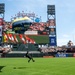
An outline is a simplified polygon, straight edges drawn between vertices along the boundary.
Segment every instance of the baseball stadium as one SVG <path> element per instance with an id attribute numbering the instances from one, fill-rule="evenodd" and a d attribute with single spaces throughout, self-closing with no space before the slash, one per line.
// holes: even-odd
<path id="1" fill-rule="evenodd" d="M 11 17 L 11 20 L 9 21 L 5 20 L 5 14 L 7 10 L 4 9 L 8 6 L 4 3 L 0 3 L 0 16 L 1 14 L 0 21 L 0 75 L 75 75 L 74 69 L 75 61 L 75 46 L 74 46 L 72 41 L 70 39 L 67 43 L 67 45 L 58 46 L 57 43 L 58 43 L 57 38 L 58 34 L 57 33 L 57 27 L 56 18 L 57 20 L 56 11 L 58 9 L 54 8 L 57 6 L 53 5 L 49 5 L 49 4 L 46 6 L 47 10 L 47 21 L 45 22 L 43 22 L 41 17 L 36 16 L 36 13 L 32 12 L 23 12 L 25 11 L 19 12 L 16 15 L 16 16 Z"/>

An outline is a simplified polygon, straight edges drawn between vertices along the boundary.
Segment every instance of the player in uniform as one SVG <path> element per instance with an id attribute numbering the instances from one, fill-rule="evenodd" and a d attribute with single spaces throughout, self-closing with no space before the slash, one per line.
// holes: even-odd
<path id="1" fill-rule="evenodd" d="M 27 50 L 26 57 L 30 59 L 28 61 L 29 63 L 31 59 L 34 63 L 35 61 L 31 55 L 30 55 L 28 51 Z"/>

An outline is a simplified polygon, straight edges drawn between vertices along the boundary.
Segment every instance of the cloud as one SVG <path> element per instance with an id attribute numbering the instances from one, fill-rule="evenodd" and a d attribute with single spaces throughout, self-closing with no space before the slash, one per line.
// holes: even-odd
<path id="1" fill-rule="evenodd" d="M 67 45 L 67 42 L 71 39 L 73 39 L 69 36 L 71 35 L 63 34 L 62 36 L 57 38 L 57 44 L 58 46 Z"/>
<path id="2" fill-rule="evenodd" d="M 58 46 L 67 45 L 68 41 L 71 40 L 75 46 L 75 35 L 69 34 L 62 34 L 64 35 L 60 34 L 62 35 L 58 37 L 57 40 L 57 44 Z"/>
<path id="3" fill-rule="evenodd" d="M 58 9 L 57 10 L 59 9 L 59 11 L 62 11 L 63 10 L 63 14 L 65 12 L 66 13 L 68 12 L 68 15 L 69 13 L 73 13 L 73 11 L 75 11 L 74 8 L 75 8 L 75 0 L 65 0 L 65 1 L 64 0 L 61 1 L 61 0 L 58 0 L 58 1 L 56 0 L 56 6 Z M 64 10 L 63 9 L 64 9 Z M 66 12 L 65 11 L 66 11 Z"/>
<path id="4" fill-rule="evenodd" d="M 57 44 L 58 46 L 67 45 L 68 40 L 64 38 L 59 39 L 57 40 Z"/>
<path id="5" fill-rule="evenodd" d="M 65 34 L 61 37 L 67 38 L 71 37 L 70 36 L 66 34 Z"/>

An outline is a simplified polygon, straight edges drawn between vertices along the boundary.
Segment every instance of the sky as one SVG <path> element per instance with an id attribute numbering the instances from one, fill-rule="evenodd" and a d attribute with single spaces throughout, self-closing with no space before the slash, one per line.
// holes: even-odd
<path id="1" fill-rule="evenodd" d="M 75 46 L 75 0 L 0 0 L 0 3 L 5 3 L 5 15 L 4 19 L 7 21 L 10 21 L 11 20 L 11 16 L 13 16 L 20 11 L 29 12 L 33 12 L 37 15 L 39 16 L 37 17 L 41 16 L 43 22 L 46 22 L 47 20 L 47 5 L 55 5 L 55 9 L 56 13 L 55 12 L 56 16 L 56 25 L 57 39 L 57 44 L 58 46 L 67 45 L 67 43 L 70 39 L 72 41 Z"/>

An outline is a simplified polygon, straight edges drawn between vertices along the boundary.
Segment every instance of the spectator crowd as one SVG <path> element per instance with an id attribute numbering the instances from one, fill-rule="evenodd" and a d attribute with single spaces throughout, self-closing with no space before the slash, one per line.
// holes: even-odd
<path id="1" fill-rule="evenodd" d="M 33 22 L 29 28 L 28 31 L 38 31 L 38 34 L 48 35 L 49 33 L 49 28 L 47 23 L 46 22 L 42 22 L 38 23 L 37 22 Z M 8 30 L 12 31 L 12 22 L 4 22 L 3 29 L 5 31 L 10 31 Z"/>

